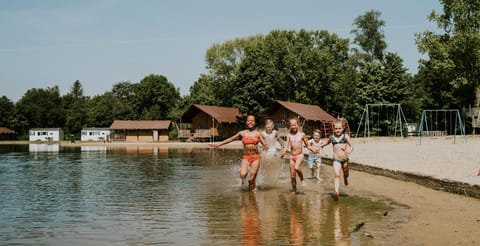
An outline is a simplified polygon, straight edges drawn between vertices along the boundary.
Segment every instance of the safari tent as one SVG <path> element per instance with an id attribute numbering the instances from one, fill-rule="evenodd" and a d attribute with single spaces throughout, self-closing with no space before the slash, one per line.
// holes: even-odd
<path id="1" fill-rule="evenodd" d="M 191 129 L 181 129 L 179 132 L 179 138 L 190 138 L 195 140 L 216 139 L 224 139 L 234 134 L 238 129 L 237 120 L 241 115 L 238 108 L 230 107 L 212 106 L 206 105 L 194 104 L 182 115 L 181 120 L 182 123 L 191 123 Z"/>

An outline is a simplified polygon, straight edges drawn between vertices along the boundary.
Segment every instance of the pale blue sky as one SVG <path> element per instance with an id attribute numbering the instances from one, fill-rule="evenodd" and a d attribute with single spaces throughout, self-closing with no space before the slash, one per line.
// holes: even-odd
<path id="1" fill-rule="evenodd" d="M 189 89 L 201 74 L 206 72 L 204 59 L 206 50 L 214 43 L 219 43 L 239 37 L 245 37 L 258 34 L 266 34 L 275 29 L 296 30 L 327 30 L 344 38 L 353 38 L 350 33 L 355 18 L 370 10 L 378 10 L 386 24 L 384 29 L 389 51 L 398 53 L 411 73 L 416 73 L 418 61 L 421 57 L 415 45 L 414 34 L 427 30 L 436 30 L 435 24 L 428 21 L 427 16 L 433 9 L 442 10 L 438 0 L 317 0 L 246 0 L 240 1 L 218 0 L 80 0 L 0 0 L 0 96 L 6 96 L 14 102 L 18 101 L 28 89 L 58 86 L 62 95 L 69 91 L 74 81 L 79 80 L 83 86 L 85 95 L 92 96 L 111 90 L 113 84 L 122 81 L 138 82 L 149 74 L 165 75 L 184 95 L 189 94 Z"/>

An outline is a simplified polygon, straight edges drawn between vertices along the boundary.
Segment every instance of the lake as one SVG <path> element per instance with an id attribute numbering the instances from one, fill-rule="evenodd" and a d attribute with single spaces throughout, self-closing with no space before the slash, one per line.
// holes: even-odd
<path id="1" fill-rule="evenodd" d="M 331 194 L 331 176 L 322 171 L 322 181 L 307 179 L 307 187 L 299 187 L 300 193 L 291 194 L 287 159 L 262 159 L 262 169 L 257 179 L 258 189 L 254 192 L 248 192 L 246 186 L 242 186 L 239 174 L 241 150 L 229 149 L 185 148 L 170 148 L 157 145 L 84 146 L 66 147 L 53 144 L 29 144 L 25 145 L 0 145 L 0 245 L 7 245 L 338 245 L 375 245 L 387 243 L 393 225 L 399 221 L 393 216 L 384 216 L 395 211 L 395 206 L 365 196 L 343 194 L 338 202 L 333 200 Z M 309 177 L 310 173 L 305 162 L 303 166 L 305 177 Z"/>

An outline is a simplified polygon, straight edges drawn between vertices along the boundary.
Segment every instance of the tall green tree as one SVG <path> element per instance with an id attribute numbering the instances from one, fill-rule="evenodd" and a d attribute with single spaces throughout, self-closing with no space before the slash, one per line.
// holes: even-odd
<path id="1" fill-rule="evenodd" d="M 359 46 L 362 49 L 353 48 L 349 62 L 355 66 L 357 71 L 352 84 L 354 90 L 350 90 L 350 105 L 343 106 L 350 115 L 355 121 L 351 126 L 356 127 L 355 122 L 360 121 L 365 104 L 401 104 L 402 108 L 407 107 L 407 112 L 412 113 L 408 116 L 415 116 L 419 113 L 414 112 L 418 109 L 420 100 L 417 96 L 422 95 L 404 66 L 402 58 L 395 53 L 387 52 L 385 38 L 382 28 L 386 23 L 380 19 L 380 12 L 372 10 L 356 18 L 354 22 L 355 28 L 350 32 L 355 35 L 353 43 Z"/>
<path id="2" fill-rule="evenodd" d="M 15 106 L 13 102 L 5 96 L 1 96 L 3 97 L 0 97 L 0 127 L 14 128 L 13 122 L 15 118 Z"/>
<path id="3" fill-rule="evenodd" d="M 374 10 L 370 10 L 363 15 L 359 16 L 354 20 L 354 24 L 355 28 L 351 32 L 355 37 L 353 43 L 359 46 L 363 52 L 361 52 L 355 49 L 356 53 L 363 53 L 362 57 L 363 57 L 366 62 L 379 61 L 383 59 L 384 52 L 387 47 L 384 34 L 382 27 L 385 26 L 385 22 L 380 18 L 381 12 Z"/>
<path id="4" fill-rule="evenodd" d="M 429 16 L 429 20 L 436 23 L 441 33 L 436 33 L 432 31 L 426 31 L 417 35 L 416 40 L 418 48 L 421 53 L 426 54 L 428 58 L 420 61 L 419 71 L 416 80 L 424 82 L 424 89 L 431 97 L 426 107 L 437 108 L 458 108 L 467 107 L 475 102 L 475 93 L 479 86 L 480 70 L 480 2 L 475 0 L 439 0 L 443 7 L 443 13 L 434 11 Z"/>
<path id="5" fill-rule="evenodd" d="M 112 95 L 103 95 L 106 97 L 101 100 L 111 100 L 111 108 L 113 115 L 113 119 L 124 120 L 129 120 L 138 119 L 137 115 L 134 108 L 135 104 L 135 96 L 136 84 L 134 84 L 129 81 L 120 81 L 122 82 L 115 83 L 112 87 Z"/>
<path id="6" fill-rule="evenodd" d="M 91 98 L 87 102 L 87 107 L 91 110 L 88 110 L 87 115 L 87 126 L 92 127 L 109 127 L 115 119 L 130 119 L 128 118 L 121 118 L 121 112 L 117 112 L 117 110 L 121 109 L 123 104 L 118 98 L 116 98 L 112 92 L 106 92 L 101 95 L 97 95 Z"/>
<path id="7" fill-rule="evenodd" d="M 172 117 L 171 113 L 174 108 L 176 108 L 180 98 L 180 94 L 178 88 L 175 88 L 173 84 L 163 75 L 152 75 L 145 76 L 135 88 L 135 110 L 140 119 L 151 120 L 166 119 Z"/>
<path id="8" fill-rule="evenodd" d="M 58 86 L 44 89 L 42 88 L 35 88 L 29 89 L 15 105 L 18 122 L 17 130 L 22 134 L 26 134 L 30 128 L 57 127 L 63 127 L 65 123 L 65 111 L 63 105 L 62 99 L 59 92 Z"/>
<path id="9" fill-rule="evenodd" d="M 83 95 L 83 88 L 80 81 L 76 80 L 73 84 L 69 93 L 68 93 L 62 97 L 63 103 L 65 107 L 65 123 L 64 130 L 66 135 L 73 134 L 79 136 L 82 128 L 87 127 L 87 118 L 89 109 L 87 104 L 88 98 Z"/>

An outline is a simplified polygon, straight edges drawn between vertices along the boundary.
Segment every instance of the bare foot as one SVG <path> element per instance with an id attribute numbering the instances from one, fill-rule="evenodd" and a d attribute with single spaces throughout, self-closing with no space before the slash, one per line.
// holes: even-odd
<path id="1" fill-rule="evenodd" d="M 316 176 L 317 181 L 318 180 L 320 180 L 322 179 L 318 176 Z"/>
<path id="2" fill-rule="evenodd" d="M 301 185 L 302 187 L 306 187 L 306 182 L 303 180 L 301 180 Z"/>
<path id="3" fill-rule="evenodd" d="M 333 196 L 333 199 L 336 201 L 340 200 L 339 199 L 339 193 L 337 192 L 335 192 Z"/>

